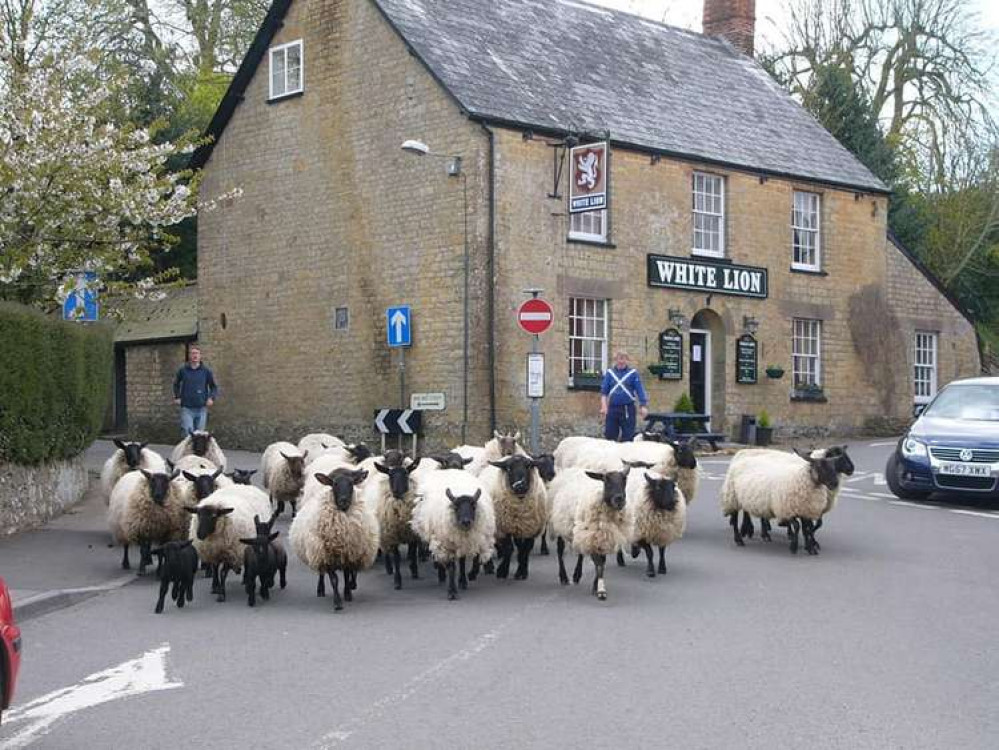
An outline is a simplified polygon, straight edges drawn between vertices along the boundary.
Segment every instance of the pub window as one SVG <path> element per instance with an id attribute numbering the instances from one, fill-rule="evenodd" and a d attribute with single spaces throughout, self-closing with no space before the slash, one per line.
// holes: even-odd
<path id="1" fill-rule="evenodd" d="M 930 401 L 936 393 L 937 389 L 937 333 L 918 331 L 915 333 L 914 348 L 914 381 L 915 403 L 924 404 Z"/>
<path id="2" fill-rule="evenodd" d="M 303 44 L 301 39 L 287 44 L 276 46 L 270 49 L 270 98 L 274 99 L 301 92 L 303 88 Z"/>
<path id="3" fill-rule="evenodd" d="M 602 210 L 574 213 L 570 215 L 570 224 L 569 239 L 603 242 L 607 240 L 607 208 Z"/>
<path id="4" fill-rule="evenodd" d="M 794 191 L 793 196 L 792 225 L 792 248 L 793 252 L 792 267 L 797 269 L 810 270 L 820 270 L 820 196 L 815 193 Z"/>
<path id="5" fill-rule="evenodd" d="M 569 377 L 584 373 L 603 373 L 607 367 L 607 319 L 608 301 L 603 299 L 581 298 L 569 298 Z"/>
<path id="6" fill-rule="evenodd" d="M 793 387 L 797 389 L 812 386 L 821 386 L 821 320 L 793 319 L 792 358 Z"/>
<path id="7" fill-rule="evenodd" d="M 716 257 L 724 257 L 724 179 L 719 176 L 694 171 L 692 196 L 693 210 L 693 247 L 691 251 L 695 254 Z"/>

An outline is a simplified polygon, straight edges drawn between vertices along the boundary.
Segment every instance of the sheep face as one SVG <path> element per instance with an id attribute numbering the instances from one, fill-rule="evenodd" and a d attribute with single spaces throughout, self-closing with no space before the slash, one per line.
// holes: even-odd
<path id="1" fill-rule="evenodd" d="M 298 481 L 302 480 L 305 460 L 308 455 L 308 451 L 304 451 L 303 455 L 293 455 L 289 456 L 282 452 L 279 453 L 287 463 L 292 478 Z"/>
<path id="2" fill-rule="evenodd" d="M 675 443 L 666 441 L 674 450 L 677 464 L 680 468 L 693 469 L 697 467 L 697 460 L 694 451 L 694 440 L 689 441 L 684 441 Z"/>
<path id="3" fill-rule="evenodd" d="M 644 477 L 648 486 L 648 495 L 654 507 L 658 510 L 667 511 L 671 511 L 675 509 L 678 501 L 676 495 L 675 489 L 676 489 L 675 483 L 672 479 L 655 477 L 645 472 Z"/>
<path id="4" fill-rule="evenodd" d="M 197 529 L 196 534 L 198 539 L 203 541 L 213 534 L 216 530 L 219 519 L 233 512 L 234 508 L 225 508 L 212 505 L 207 506 L 185 506 L 185 509 L 190 513 L 198 517 Z"/>
<path id="5" fill-rule="evenodd" d="M 839 484 L 839 476 L 836 469 L 836 459 L 830 458 L 809 458 L 810 472 L 812 481 L 816 487 L 824 486 L 831 490 L 835 490 Z"/>
<path id="6" fill-rule="evenodd" d="M 535 465 L 532 457 L 521 455 L 511 455 L 500 461 L 489 461 L 491 465 L 503 470 L 508 485 L 512 492 L 519 497 L 523 497 L 531 489 L 532 471 Z"/>
<path id="7" fill-rule="evenodd" d="M 645 441 L 654 442 L 666 442 L 666 439 L 663 433 L 655 431 L 643 430 L 642 436 Z"/>
<path id="8" fill-rule="evenodd" d="M 335 504 L 340 511 L 345 512 L 349 510 L 354 498 L 355 486 L 360 484 L 367 478 L 368 472 L 363 470 L 336 469 L 327 475 L 318 472 L 314 475 L 316 480 L 332 489 Z"/>
<path id="9" fill-rule="evenodd" d="M 585 472 L 588 477 L 603 484 L 603 502 L 616 511 L 625 507 L 627 477 L 629 469 L 628 470 L 602 473 L 589 471 Z"/>
<path id="10" fill-rule="evenodd" d="M 504 434 L 494 431 L 494 438 L 498 441 L 500 452 L 502 456 L 510 456 L 515 454 L 517 444 L 521 436 L 519 431 L 512 434 L 508 433 Z"/>
<path id="11" fill-rule="evenodd" d="M 194 485 L 195 495 L 199 501 L 209 496 L 216 488 L 216 480 L 221 475 L 223 470 L 220 468 L 212 474 L 206 474 L 194 475 L 186 471 L 183 472 L 183 476 Z"/>
<path id="12" fill-rule="evenodd" d="M 193 545 L 190 539 L 182 541 L 170 541 L 165 543 L 160 547 L 149 550 L 151 554 L 162 557 L 163 569 L 178 571 L 182 569 L 183 560 L 182 551 Z M 197 559 L 195 554 L 194 561 Z"/>
<path id="13" fill-rule="evenodd" d="M 231 478 L 234 484 L 250 485 L 252 475 L 256 473 L 257 469 L 248 470 L 234 469 L 232 473 L 225 475 Z"/>
<path id="14" fill-rule="evenodd" d="M 482 491 L 479 488 L 472 496 L 466 495 L 454 496 L 449 488 L 445 492 L 451 503 L 455 518 L 456 525 L 462 530 L 469 530 L 475 523 L 477 508 L 477 504 Z"/>
<path id="15" fill-rule="evenodd" d="M 538 469 L 539 475 L 544 482 L 551 482 L 555 476 L 555 462 L 553 454 L 548 453 L 538 454 L 534 461 L 535 467 Z"/>
<path id="16" fill-rule="evenodd" d="M 371 450 L 362 442 L 347 446 L 347 450 L 357 464 L 372 456 Z"/>
<path id="17" fill-rule="evenodd" d="M 190 434 L 191 439 L 192 449 L 195 455 L 202 457 L 204 457 L 208 450 L 211 437 L 210 433 L 202 431 L 195 431 Z"/>
<path id="18" fill-rule="evenodd" d="M 473 461 L 471 457 L 464 458 L 459 454 L 455 452 L 449 452 L 447 453 L 429 456 L 433 460 L 440 464 L 440 469 L 453 469 L 460 470 Z"/>
<path id="19" fill-rule="evenodd" d="M 140 470 L 147 481 L 149 486 L 151 500 L 159 505 L 163 505 L 170 489 L 170 482 L 177 474 L 170 475 L 163 473 L 152 473 L 141 468 Z"/>
<path id="20" fill-rule="evenodd" d="M 827 450 L 826 456 L 835 459 L 835 468 L 838 473 L 849 476 L 853 474 L 855 470 L 855 466 L 847 453 L 847 445 L 841 446 L 833 446 Z"/>
<path id="21" fill-rule="evenodd" d="M 129 468 L 133 470 L 138 468 L 141 460 L 141 452 L 149 443 L 130 442 L 126 442 L 116 439 L 113 441 L 115 446 L 124 452 L 124 457 Z"/>
<path id="22" fill-rule="evenodd" d="M 391 466 L 375 462 L 375 469 L 388 476 L 390 490 L 393 497 L 397 499 L 403 499 L 409 490 L 410 484 L 410 475 L 415 469 L 418 463 L 414 462 L 407 467 L 399 466 Z"/>
<path id="23" fill-rule="evenodd" d="M 403 467 L 406 458 L 406 454 L 396 449 L 389 449 L 384 455 L 384 465 L 388 467 Z"/>

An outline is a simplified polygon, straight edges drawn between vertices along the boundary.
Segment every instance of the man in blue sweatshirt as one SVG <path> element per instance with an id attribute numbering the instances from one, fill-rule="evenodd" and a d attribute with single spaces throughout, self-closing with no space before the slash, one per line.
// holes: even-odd
<path id="1" fill-rule="evenodd" d="M 605 372 L 601 388 L 601 403 L 600 412 L 605 421 L 605 439 L 624 442 L 631 441 L 634 436 L 636 424 L 636 406 L 643 420 L 647 415 L 648 397 L 637 371 L 630 367 L 627 351 L 619 350 L 614 355 L 614 366 Z"/>
<path id="2" fill-rule="evenodd" d="M 201 363 L 201 351 L 197 346 L 191 346 L 188 351 L 188 360 L 177 372 L 173 385 L 174 403 L 181 406 L 181 422 L 182 434 L 186 436 L 193 431 L 207 429 L 207 408 L 212 406 L 217 395 L 218 389 L 211 369 Z"/>

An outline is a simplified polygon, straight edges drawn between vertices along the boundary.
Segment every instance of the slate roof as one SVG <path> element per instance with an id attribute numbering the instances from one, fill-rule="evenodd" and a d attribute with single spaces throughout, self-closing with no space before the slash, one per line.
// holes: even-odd
<path id="1" fill-rule="evenodd" d="M 197 311 L 197 286 L 193 283 L 180 287 L 166 289 L 166 296 L 163 300 L 143 299 L 131 299 L 122 306 L 122 321 L 117 327 L 114 338 L 115 343 L 148 343 L 162 341 L 193 339 L 197 337 L 198 326 Z"/>
<path id="2" fill-rule="evenodd" d="M 653 22 L 635 15 L 570 0 L 371 0 L 431 73 L 469 115 L 480 120 L 544 132 L 609 133 L 613 144 L 769 174 L 797 178 L 871 192 L 890 190 L 772 80 L 760 66 L 722 40 Z M 293 0 L 275 0 L 207 131 L 217 141 Z M 211 143 L 194 153 L 192 167 L 204 166 L 212 149 Z"/>

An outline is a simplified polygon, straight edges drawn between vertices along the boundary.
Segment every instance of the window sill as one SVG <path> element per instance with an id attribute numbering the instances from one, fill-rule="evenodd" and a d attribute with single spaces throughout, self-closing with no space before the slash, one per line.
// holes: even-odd
<path id="1" fill-rule="evenodd" d="M 733 260 L 728 257 L 697 252 L 692 250 L 691 253 L 691 257 L 702 259 L 715 263 L 724 264 L 732 264 Z"/>
<path id="2" fill-rule="evenodd" d="M 790 399 L 793 402 L 802 402 L 827 403 L 828 401 L 823 391 L 798 391 L 796 390 L 792 392 Z"/>
<path id="3" fill-rule="evenodd" d="M 284 94 L 267 99 L 267 104 L 275 104 L 290 99 L 300 97 L 304 95 L 304 89 L 302 89 L 297 91 Z"/>
<path id="4" fill-rule="evenodd" d="M 790 272 L 816 276 L 829 276 L 828 272 L 820 269 L 811 269 L 809 268 L 790 266 Z"/>
<path id="5" fill-rule="evenodd" d="M 568 390 L 583 391 L 591 391 L 600 392 L 602 385 L 603 375 L 585 375 L 583 376 L 578 375 L 571 376 L 567 384 Z"/>
<path id="6" fill-rule="evenodd" d="M 566 240 L 567 244 L 577 244 L 600 247 L 604 247 L 610 249 L 615 249 L 617 245 L 606 240 L 590 239 L 569 235 Z"/>

